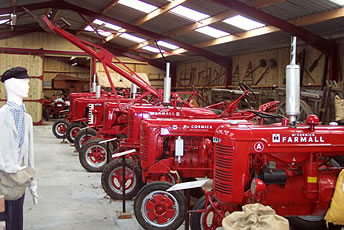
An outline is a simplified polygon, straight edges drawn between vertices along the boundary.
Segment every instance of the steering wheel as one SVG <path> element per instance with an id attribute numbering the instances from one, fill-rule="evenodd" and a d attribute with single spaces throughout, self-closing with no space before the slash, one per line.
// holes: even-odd
<path id="1" fill-rule="evenodd" d="M 284 118 L 286 117 L 280 114 L 273 114 L 259 111 L 255 110 L 246 110 L 248 111 L 255 114 L 260 117 L 263 118 L 274 118 L 272 119 L 279 118 Z"/>

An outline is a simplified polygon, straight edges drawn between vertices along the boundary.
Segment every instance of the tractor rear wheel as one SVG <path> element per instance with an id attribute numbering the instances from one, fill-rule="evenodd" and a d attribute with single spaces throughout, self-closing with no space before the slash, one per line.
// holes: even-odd
<path id="1" fill-rule="evenodd" d="M 81 128 L 81 127 L 79 123 L 71 123 L 73 124 L 69 125 L 67 130 L 66 135 L 67 140 L 71 143 L 74 143 L 75 138 L 77 135 Z"/>
<path id="2" fill-rule="evenodd" d="M 112 199 L 123 199 L 123 179 L 122 181 L 123 176 L 122 174 L 123 170 L 122 159 L 119 158 L 111 161 L 104 169 L 101 176 L 101 183 L 104 190 Z M 136 196 L 136 195 L 142 186 L 143 182 L 142 183 L 141 171 L 139 165 L 134 163 L 133 166 L 133 160 L 130 158 L 125 160 L 125 200 L 129 200 Z"/>
<path id="3" fill-rule="evenodd" d="M 172 184 L 165 182 L 159 182 L 161 181 L 148 184 L 143 187 L 137 195 L 134 202 L 134 210 L 136 218 L 140 225 L 145 229 L 151 230 L 155 229 L 164 230 L 177 229 L 183 222 L 185 218 L 186 209 L 185 204 L 185 197 L 181 191 L 175 191 L 167 192 L 166 190 L 172 186 Z"/>
<path id="4" fill-rule="evenodd" d="M 81 164 L 87 171 L 92 172 L 102 172 L 102 171 L 105 167 L 107 163 L 109 158 L 111 158 L 111 156 L 109 156 L 117 146 L 114 146 L 111 142 L 109 145 L 109 154 L 107 150 L 107 145 L 106 143 L 100 144 L 98 143 L 104 140 L 100 138 L 95 138 L 87 141 L 83 146 L 79 153 L 79 160 Z"/>
<path id="5" fill-rule="evenodd" d="M 83 129 L 79 131 L 74 140 L 75 148 L 78 151 L 76 152 L 80 152 L 81 149 L 83 145 L 86 141 L 86 129 Z M 87 128 L 87 136 L 88 138 L 93 137 L 97 135 L 97 131 L 91 128 Z"/>
<path id="6" fill-rule="evenodd" d="M 63 119 L 60 119 L 55 121 L 52 127 L 52 131 L 55 137 L 56 137 L 60 139 L 65 138 L 68 127 L 70 124 L 67 120 Z"/>

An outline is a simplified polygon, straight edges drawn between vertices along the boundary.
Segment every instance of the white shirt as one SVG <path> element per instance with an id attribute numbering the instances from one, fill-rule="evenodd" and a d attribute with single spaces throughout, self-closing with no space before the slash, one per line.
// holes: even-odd
<path id="1" fill-rule="evenodd" d="M 8 105 L 5 105 L 0 108 L 0 130 L 1 134 L 0 139 L 0 171 L 8 173 L 15 173 L 20 169 L 24 167 L 28 167 L 35 168 L 34 164 L 33 143 L 33 125 L 31 116 L 25 112 L 24 120 L 25 126 L 24 140 L 20 150 L 18 145 L 19 141 L 19 137 L 18 132 L 16 128 L 14 119 Z M 36 181 L 33 181 L 29 187 L 32 194 L 35 193 L 36 195 L 37 186 Z"/>

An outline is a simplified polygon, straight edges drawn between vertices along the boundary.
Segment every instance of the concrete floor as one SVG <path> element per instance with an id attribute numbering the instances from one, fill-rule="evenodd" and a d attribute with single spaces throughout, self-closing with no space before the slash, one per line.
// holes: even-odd
<path id="1" fill-rule="evenodd" d="M 24 229 L 33 230 L 74 230 L 78 229 L 89 230 L 108 230 L 117 229 L 135 230 L 142 229 L 137 222 L 133 213 L 133 201 L 127 202 L 127 212 L 133 215 L 131 219 L 118 220 L 118 216 L 121 215 L 122 203 L 117 201 L 112 201 L 101 188 L 100 173 L 90 173 L 84 170 L 79 162 L 78 156 L 73 147 L 68 144 L 61 144 L 61 140 L 55 138 L 52 133 L 51 128 L 52 122 L 47 125 L 39 126 L 34 126 L 35 160 L 38 182 L 38 190 L 39 198 L 38 205 L 33 205 L 32 197 L 29 191 L 26 192 L 24 208 Z"/>

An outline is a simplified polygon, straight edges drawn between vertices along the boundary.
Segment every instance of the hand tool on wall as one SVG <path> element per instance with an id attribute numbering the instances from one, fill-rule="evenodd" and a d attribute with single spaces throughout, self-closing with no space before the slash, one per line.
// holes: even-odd
<path id="1" fill-rule="evenodd" d="M 257 85 L 263 78 L 269 70 L 276 67 L 277 65 L 277 61 L 274 59 L 269 59 L 269 64 L 261 75 L 255 83 L 254 85 Z"/>
<path id="2" fill-rule="evenodd" d="M 259 65 L 255 67 L 252 70 L 252 64 L 250 61 L 249 63 L 245 74 L 241 82 L 244 82 L 247 77 L 251 76 L 251 82 L 253 85 L 253 78 L 252 74 L 259 68 L 261 67 L 263 68 L 267 66 L 267 63 L 265 59 L 260 59 L 259 61 Z"/>

